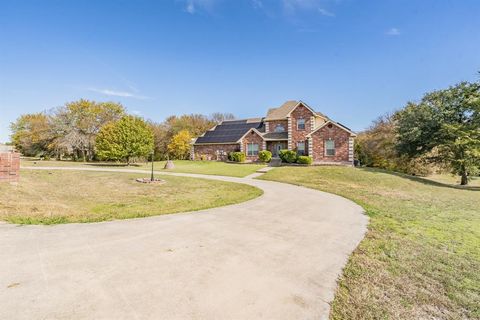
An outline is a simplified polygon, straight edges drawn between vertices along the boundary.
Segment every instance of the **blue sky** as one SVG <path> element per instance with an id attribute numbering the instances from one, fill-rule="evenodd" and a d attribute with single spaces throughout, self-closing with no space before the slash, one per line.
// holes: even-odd
<path id="1" fill-rule="evenodd" d="M 80 98 L 122 102 L 131 112 L 159 122 L 171 114 L 193 113 L 232 112 L 238 117 L 252 117 L 264 115 L 267 109 L 290 99 L 301 99 L 316 109 L 356 130 L 363 130 L 377 116 L 400 107 L 410 100 L 418 100 L 424 92 L 445 87 L 463 80 L 479 81 L 480 56 L 480 0 L 457 1 L 427 0 L 418 1 L 290 0 L 255 0 L 67 1 L 4 1 L 0 1 L 0 142 L 8 140 L 10 122 L 23 113 L 46 110 Z"/>

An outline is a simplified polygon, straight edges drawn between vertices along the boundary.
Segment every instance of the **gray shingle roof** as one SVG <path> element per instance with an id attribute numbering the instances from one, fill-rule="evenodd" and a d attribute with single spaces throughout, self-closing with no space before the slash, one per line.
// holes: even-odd
<path id="1" fill-rule="evenodd" d="M 288 132 L 270 132 L 262 135 L 265 140 L 288 140 Z"/>
<path id="2" fill-rule="evenodd" d="M 262 132 L 264 131 L 263 122 L 259 119 L 243 119 L 245 120 L 240 120 L 224 121 L 218 125 L 212 130 L 207 131 L 204 135 L 197 138 L 194 144 L 202 144 L 225 143 L 236 143 L 246 132 L 252 128 L 254 128 Z"/>

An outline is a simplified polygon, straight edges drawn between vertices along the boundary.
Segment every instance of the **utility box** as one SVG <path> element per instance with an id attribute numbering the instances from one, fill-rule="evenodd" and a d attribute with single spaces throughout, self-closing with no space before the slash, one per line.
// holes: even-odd
<path id="1" fill-rule="evenodd" d="M 19 178 L 20 164 L 20 154 L 15 151 L 13 147 L 9 146 L 1 145 L 0 143 L 0 183 L 5 182 L 18 182 Z"/>

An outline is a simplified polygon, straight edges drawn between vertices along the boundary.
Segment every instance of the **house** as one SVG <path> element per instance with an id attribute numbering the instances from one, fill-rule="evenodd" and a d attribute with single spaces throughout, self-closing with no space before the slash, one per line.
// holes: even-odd
<path id="1" fill-rule="evenodd" d="M 191 151 L 191 159 L 226 160 L 229 152 L 238 151 L 245 152 L 248 161 L 258 161 L 258 153 L 262 150 L 271 150 L 273 158 L 278 156 L 281 149 L 295 150 L 299 155 L 304 155 L 312 157 L 314 163 L 321 164 L 353 164 L 353 142 L 356 134 L 343 125 L 330 119 L 321 113 L 314 110 L 303 101 L 288 101 L 277 108 L 269 109 L 266 116 L 262 118 L 223 121 L 193 141 Z"/>

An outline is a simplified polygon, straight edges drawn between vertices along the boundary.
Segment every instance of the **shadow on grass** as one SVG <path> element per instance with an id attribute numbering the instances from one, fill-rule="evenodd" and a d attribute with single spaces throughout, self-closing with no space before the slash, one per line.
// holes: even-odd
<path id="1" fill-rule="evenodd" d="M 123 163 L 91 163 L 85 162 L 87 163 L 83 163 L 84 165 L 100 167 L 140 167 L 143 165 L 139 164 L 128 164 L 130 165 Z"/>
<path id="2" fill-rule="evenodd" d="M 409 175 L 407 174 L 376 168 L 363 167 L 358 169 L 372 173 L 384 173 L 407 179 L 427 185 L 432 186 L 450 188 L 460 190 L 476 191 L 480 191 L 480 186 L 468 186 L 454 185 L 440 182 L 431 180 L 423 177 Z"/>

